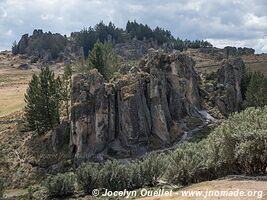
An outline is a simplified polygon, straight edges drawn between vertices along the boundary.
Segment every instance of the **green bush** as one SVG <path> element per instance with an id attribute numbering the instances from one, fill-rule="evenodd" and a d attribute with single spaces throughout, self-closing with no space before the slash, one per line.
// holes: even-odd
<path id="1" fill-rule="evenodd" d="M 73 173 L 66 173 L 64 174 L 58 174 L 55 176 L 51 176 L 47 178 L 46 183 L 45 185 L 48 191 L 49 196 L 56 197 L 60 197 L 69 196 L 73 194 L 74 194 L 75 186 L 75 177 Z"/>
<path id="2" fill-rule="evenodd" d="M 77 181 L 79 186 L 83 189 L 85 193 L 90 194 L 91 194 L 92 190 L 100 187 L 100 182 L 99 184 L 100 178 L 100 165 L 95 163 L 83 163 L 77 170 Z"/>
<path id="3" fill-rule="evenodd" d="M 103 167 L 101 171 L 101 184 L 103 188 L 113 191 L 117 191 L 127 189 L 131 187 L 131 182 L 130 184 L 131 177 L 127 165 L 115 160 L 111 161 L 107 161 Z"/>
<path id="4" fill-rule="evenodd" d="M 191 183 L 200 182 L 200 181 L 210 179 L 211 175 L 209 172 L 209 170 L 206 159 L 205 155 L 206 149 L 206 145 L 204 140 L 203 142 L 197 143 L 188 143 L 183 145 L 179 148 L 174 151 L 169 157 L 169 162 L 168 169 L 166 175 L 168 181 L 172 183 L 184 185 Z"/>
<path id="5" fill-rule="evenodd" d="M 140 161 L 135 161 L 131 163 L 130 163 L 128 167 L 128 169 L 130 177 L 130 182 L 131 184 L 130 189 L 135 189 L 143 187 L 145 185 L 145 181 L 143 176 L 142 175 L 142 162 Z"/>
<path id="6" fill-rule="evenodd" d="M 166 173 L 167 180 L 172 183 L 184 185 L 201 181 L 208 180 L 226 175 L 240 173 L 261 175 L 267 173 L 265 172 L 267 165 L 267 106 L 263 108 L 249 108 L 242 112 L 234 114 L 217 127 L 208 137 L 208 138 L 198 143 L 187 143 L 181 146 L 169 156 L 168 162 L 169 164 Z"/>
<path id="7" fill-rule="evenodd" d="M 223 123 L 210 135 L 208 143 L 212 146 L 213 150 L 209 153 L 208 157 L 214 159 L 210 161 L 218 167 L 230 170 L 235 170 L 240 173 L 253 174 L 265 173 L 265 170 L 267 166 L 266 151 L 267 153 L 267 136 L 266 132 L 267 128 L 267 108 L 266 106 L 263 108 L 249 108 L 242 112 L 237 114 L 232 115 L 230 118 Z"/>
<path id="8" fill-rule="evenodd" d="M 151 186 L 155 186 L 159 179 L 160 178 L 162 177 L 165 172 L 167 166 L 164 157 L 165 155 L 163 154 L 151 153 L 142 161 L 141 166 L 141 176 L 143 177 L 145 184 L 146 185 Z"/>

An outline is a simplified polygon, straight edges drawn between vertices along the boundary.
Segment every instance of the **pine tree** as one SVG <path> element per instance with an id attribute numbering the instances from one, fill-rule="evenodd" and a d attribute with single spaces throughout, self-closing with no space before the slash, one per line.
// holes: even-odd
<path id="1" fill-rule="evenodd" d="M 33 75 L 32 79 L 29 85 L 29 87 L 25 96 L 26 107 L 25 108 L 25 116 L 28 123 L 28 126 L 31 130 L 36 131 L 39 133 L 44 133 L 55 128 L 60 122 L 60 103 L 61 97 L 60 90 L 60 79 L 55 77 L 54 73 L 47 67 L 41 70 L 40 76 Z"/>
<path id="2" fill-rule="evenodd" d="M 118 60 L 116 56 L 113 52 L 112 49 L 112 45 L 109 43 L 104 43 L 104 44 L 98 41 L 97 41 L 92 51 L 90 51 L 89 56 L 87 62 L 88 63 L 86 71 L 88 72 L 90 69 L 95 68 L 101 73 L 106 80 L 108 80 L 112 77 L 114 73 L 118 68 Z"/>

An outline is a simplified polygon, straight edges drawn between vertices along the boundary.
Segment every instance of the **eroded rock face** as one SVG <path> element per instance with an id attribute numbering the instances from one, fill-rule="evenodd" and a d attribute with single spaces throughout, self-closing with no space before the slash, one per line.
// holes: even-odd
<path id="1" fill-rule="evenodd" d="M 235 57 L 233 56 L 248 55 L 253 55 L 255 52 L 256 51 L 252 48 L 243 47 L 245 48 L 243 48 L 239 47 L 239 48 L 228 46 L 224 48 L 223 51 L 226 58 Z"/>
<path id="2" fill-rule="evenodd" d="M 244 72 L 245 67 L 244 63 L 241 58 L 234 58 L 226 60 L 222 63 L 222 66 L 218 72 L 218 87 L 222 87 L 219 89 L 221 90 L 219 94 L 216 98 L 216 104 L 221 112 L 222 114 L 227 115 L 231 113 L 232 112 L 238 111 L 241 109 L 241 105 L 243 101 L 241 91 L 241 86 L 242 76 Z"/>
<path id="3" fill-rule="evenodd" d="M 162 145 L 162 147 L 170 145 L 172 134 L 170 130 L 178 125 L 186 116 L 192 116 L 201 118 L 197 111 L 200 109 L 200 102 L 198 84 L 198 77 L 193 67 L 194 63 L 192 59 L 184 54 L 176 53 L 168 55 L 158 51 L 152 51 L 142 62 L 139 70 L 131 70 L 127 73 L 114 78 L 110 83 L 106 84 L 102 76 L 95 70 L 91 71 L 89 77 L 80 74 L 73 77 L 72 101 L 71 124 L 72 122 L 71 144 L 72 150 L 76 158 L 84 159 L 89 159 L 96 154 L 104 151 L 108 154 L 114 156 L 125 157 L 139 155 L 146 152 L 152 138 Z"/>

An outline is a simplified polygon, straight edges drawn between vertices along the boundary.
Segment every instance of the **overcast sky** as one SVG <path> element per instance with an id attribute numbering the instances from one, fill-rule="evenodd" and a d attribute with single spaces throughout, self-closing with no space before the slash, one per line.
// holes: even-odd
<path id="1" fill-rule="evenodd" d="M 93 26 L 102 20 L 106 23 L 111 21 L 116 25 L 124 28 L 126 24 L 127 20 L 135 20 L 138 22 L 145 23 L 154 28 L 157 26 L 170 30 L 175 37 L 179 37 L 183 39 L 207 39 L 214 45 L 220 47 L 228 45 L 254 47 L 258 53 L 267 52 L 267 0 L 167 0 L 100 0 L 0 0 L 0 50 L 6 49 L 10 49 L 13 41 L 19 40 L 22 34 L 27 33 L 32 33 L 33 29 L 39 28 L 45 31 L 57 32 L 68 35 L 73 31 L 78 31 L 85 27 Z"/>

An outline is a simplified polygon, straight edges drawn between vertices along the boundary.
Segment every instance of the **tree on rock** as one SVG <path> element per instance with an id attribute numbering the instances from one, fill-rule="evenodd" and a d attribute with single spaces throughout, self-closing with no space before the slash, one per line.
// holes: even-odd
<path id="1" fill-rule="evenodd" d="M 25 98 L 26 105 L 25 110 L 25 115 L 28 125 L 31 130 L 36 131 L 40 134 L 54 129 L 56 125 L 60 124 L 60 105 L 61 99 L 60 90 L 60 79 L 55 77 L 54 73 L 47 67 L 42 69 L 40 75 L 33 75 L 32 79 L 29 84 L 29 87 L 26 93 Z"/>
<path id="2" fill-rule="evenodd" d="M 108 80 L 112 77 L 114 73 L 118 68 L 118 60 L 116 56 L 113 52 L 112 49 L 112 45 L 109 43 L 102 43 L 98 41 L 97 41 L 94 46 L 94 47 L 91 52 L 90 50 L 89 56 L 87 62 L 86 71 L 95 68 L 101 73 L 106 80 Z"/>

